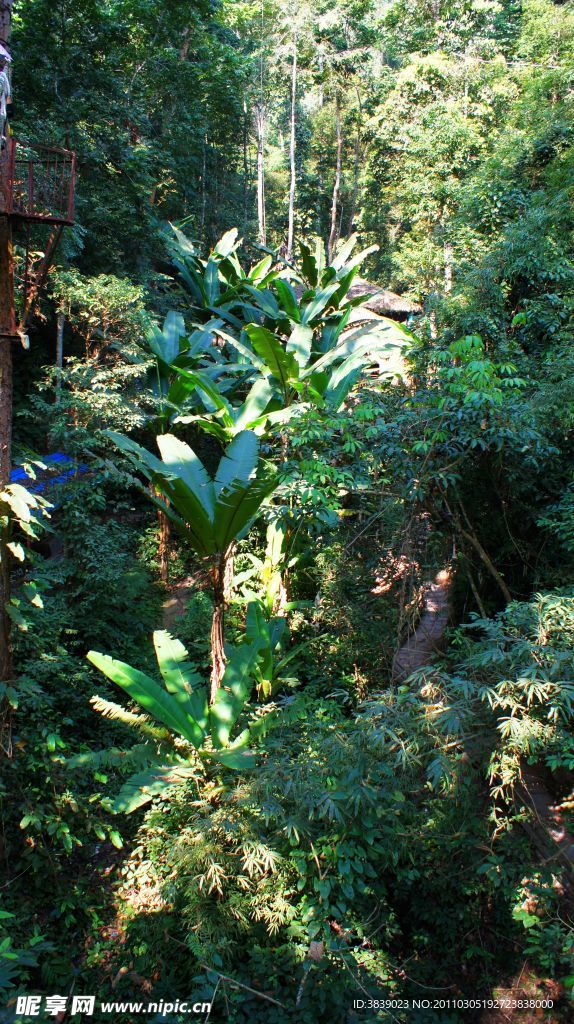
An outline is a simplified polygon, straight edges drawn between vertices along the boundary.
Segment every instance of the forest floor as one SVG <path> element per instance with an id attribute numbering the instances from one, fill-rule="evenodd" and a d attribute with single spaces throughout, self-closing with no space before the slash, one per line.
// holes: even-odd
<path id="1" fill-rule="evenodd" d="M 169 586 L 169 592 L 162 606 L 162 628 L 168 631 L 173 631 L 176 621 L 185 615 L 188 603 L 192 595 L 197 590 L 198 584 L 197 576 L 189 575 Z"/>

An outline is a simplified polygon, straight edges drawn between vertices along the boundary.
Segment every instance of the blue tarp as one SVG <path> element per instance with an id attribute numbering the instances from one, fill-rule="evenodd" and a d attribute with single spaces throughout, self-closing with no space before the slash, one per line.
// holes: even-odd
<path id="1" fill-rule="evenodd" d="M 20 483 L 33 493 L 40 493 L 48 487 L 58 484 L 65 484 L 67 480 L 87 472 L 89 468 L 88 464 L 75 462 L 73 458 L 61 452 L 55 452 L 38 460 L 45 465 L 46 469 L 35 468 L 36 478 L 28 474 L 23 466 L 15 466 L 10 475 L 10 483 Z M 53 475 L 53 471 L 62 470 L 58 475 Z"/>

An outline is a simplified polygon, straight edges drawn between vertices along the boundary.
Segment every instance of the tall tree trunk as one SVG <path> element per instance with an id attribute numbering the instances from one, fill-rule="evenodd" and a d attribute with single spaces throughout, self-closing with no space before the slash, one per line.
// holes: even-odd
<path id="1" fill-rule="evenodd" d="M 265 199 L 265 176 L 264 153 L 265 131 L 265 122 L 266 114 L 264 105 L 261 102 L 256 105 L 255 115 L 255 119 L 257 139 L 257 199 L 258 221 L 258 239 L 261 245 L 266 245 L 266 222 Z"/>
<path id="2" fill-rule="evenodd" d="M 212 571 L 213 601 L 214 599 L 211 633 L 211 650 L 212 666 L 210 692 L 210 703 L 213 704 L 218 689 L 220 685 L 225 671 L 226 661 L 224 642 L 225 585 L 226 567 L 226 554 L 221 554 L 213 566 Z"/>
<path id="3" fill-rule="evenodd" d="M 10 482 L 11 460 L 12 414 L 12 345 L 17 336 L 14 309 L 14 277 L 11 221 L 7 215 L 0 215 L 0 491 Z M 10 597 L 10 558 L 7 546 L 9 539 L 7 528 L 2 528 L 0 535 L 0 682 L 6 682 L 12 679 L 12 668 L 10 620 L 6 610 Z M 0 0 L 0 39 L 8 49 L 11 33 L 11 16 L 12 0 Z M 0 154 L 0 172 L 5 182 L 9 164 L 9 152 L 7 144 Z M 2 745 L 7 748 L 2 735 Z"/>
<path id="4" fill-rule="evenodd" d="M 158 552 L 160 571 L 160 579 L 166 586 L 169 582 L 169 561 L 170 539 L 171 534 L 170 523 L 167 514 L 158 508 L 157 514 L 159 530 L 159 539 Z"/>
<path id="5" fill-rule="evenodd" d="M 331 262 L 335 252 L 338 234 L 338 226 L 337 221 L 339 196 L 341 181 L 342 155 L 343 143 L 341 123 L 341 114 L 340 95 L 337 90 L 336 97 L 336 130 L 337 146 L 336 167 L 332 198 L 331 215 L 331 224 L 328 245 L 328 252 L 329 262 Z"/>
<path id="6" fill-rule="evenodd" d="M 291 109 L 290 140 L 290 183 L 288 229 L 287 249 L 286 256 L 287 260 L 291 260 L 294 241 L 294 215 L 296 180 L 296 105 L 297 83 L 297 37 L 294 32 L 293 37 L 292 72 Z"/>
<path id="7" fill-rule="evenodd" d="M 63 367 L 63 341 L 66 318 L 64 311 L 60 310 L 57 315 L 56 346 L 56 368 L 61 371 Z M 61 393 L 61 376 L 59 372 L 56 381 L 56 404 L 60 403 Z"/>
<path id="8" fill-rule="evenodd" d="M 324 60 L 324 54 L 321 46 L 319 46 L 318 51 L 319 79 L 319 107 L 322 108 L 324 104 L 324 91 L 323 82 Z"/>
<path id="9" fill-rule="evenodd" d="M 348 235 L 352 234 L 353 230 L 353 226 L 357 209 L 359 188 L 359 184 L 361 161 L 361 144 L 360 123 L 357 127 L 357 132 L 355 140 L 354 153 L 353 186 L 350 209 L 348 219 Z"/>
<path id="10" fill-rule="evenodd" d="M 248 130 L 247 105 L 244 99 L 243 106 L 243 232 L 247 233 L 248 209 L 249 183 L 248 141 Z"/>

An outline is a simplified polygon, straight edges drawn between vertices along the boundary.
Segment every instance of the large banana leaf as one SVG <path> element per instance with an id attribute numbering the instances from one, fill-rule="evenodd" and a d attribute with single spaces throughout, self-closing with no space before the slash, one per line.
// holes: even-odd
<path id="1" fill-rule="evenodd" d="M 248 749 L 243 748 L 235 750 L 232 747 L 219 750 L 213 754 L 207 751 L 202 754 L 203 758 L 208 761 L 212 760 L 234 770 L 246 771 L 254 768 L 256 764 L 256 756 L 254 752 Z"/>
<path id="2" fill-rule="evenodd" d="M 403 348 L 411 344 L 411 336 L 407 330 L 393 320 L 381 317 L 369 324 L 357 328 L 345 335 L 337 345 L 326 352 L 310 366 L 301 372 L 301 378 L 305 379 L 315 372 L 326 369 L 333 364 L 342 360 L 353 354 L 372 355 L 385 352 L 394 347 Z"/>
<path id="3" fill-rule="evenodd" d="M 157 476 L 153 478 L 154 486 L 164 495 L 164 501 L 156 494 L 150 496 L 152 501 L 173 523 L 176 528 L 198 554 L 202 556 L 206 556 L 214 554 L 216 550 L 213 539 L 212 520 L 205 518 L 200 518 L 203 514 L 203 510 L 195 497 L 181 481 L 168 480 L 165 476 Z"/>
<path id="4" fill-rule="evenodd" d="M 340 244 L 337 250 L 336 256 L 331 260 L 331 265 L 337 272 L 343 269 L 347 260 L 356 244 L 357 240 L 357 234 L 353 233 L 348 239 Z"/>
<path id="5" fill-rule="evenodd" d="M 177 764 L 155 764 L 133 775 L 124 783 L 116 797 L 110 802 L 109 807 L 113 813 L 130 813 L 150 802 L 153 798 L 169 791 L 175 785 L 195 776 L 198 772 L 194 767 Z"/>
<path id="6" fill-rule="evenodd" d="M 174 224 L 170 222 L 170 227 L 177 242 L 177 246 L 181 251 L 182 253 L 195 259 L 198 259 L 198 252 L 194 243 L 187 237 L 183 231 Z M 170 248 L 175 244 L 167 232 L 167 240 Z"/>
<path id="7" fill-rule="evenodd" d="M 265 278 L 272 266 L 273 262 L 273 258 L 271 255 L 267 255 L 250 269 L 248 276 L 249 280 L 254 284 L 257 284 Z"/>
<path id="8" fill-rule="evenodd" d="M 245 285 L 245 290 L 252 296 L 255 301 L 255 306 L 257 310 L 262 312 L 268 317 L 274 320 L 281 318 L 281 310 L 275 296 L 269 289 L 265 289 L 260 286 L 256 288 L 250 285 Z"/>
<path id="9" fill-rule="evenodd" d="M 220 391 L 206 375 L 195 371 L 189 371 L 181 367 L 175 367 L 180 378 L 188 383 L 188 391 L 198 390 L 197 391 L 203 403 L 209 411 L 219 410 L 222 414 L 227 414 L 231 419 L 232 413 L 231 407 Z"/>
<path id="10" fill-rule="evenodd" d="M 275 287 L 278 294 L 284 310 L 288 317 L 293 321 L 297 323 L 301 323 L 301 313 L 298 303 L 296 294 L 292 286 L 284 279 L 278 278 L 275 282 Z"/>
<path id="11" fill-rule="evenodd" d="M 190 492 L 201 504 L 207 516 L 212 520 L 214 512 L 215 497 L 212 481 L 199 458 L 187 444 L 171 434 L 157 436 L 157 442 L 166 470 L 183 483 Z"/>
<path id="12" fill-rule="evenodd" d="M 232 228 L 225 233 L 219 240 L 214 247 L 213 254 L 219 256 L 222 260 L 230 257 L 239 244 L 238 239 L 238 228 Z"/>
<path id="13" fill-rule="evenodd" d="M 301 369 L 308 365 L 311 354 L 311 350 L 313 338 L 313 330 L 309 325 L 297 324 L 293 330 L 286 344 L 286 353 L 292 353 Z"/>
<path id="14" fill-rule="evenodd" d="M 216 500 L 214 530 L 216 550 L 221 551 L 226 551 L 234 540 L 240 540 L 245 536 L 252 524 L 263 501 L 270 495 L 277 485 L 278 481 L 277 474 L 254 479 L 242 486 L 234 484 L 223 489 Z"/>
<path id="15" fill-rule="evenodd" d="M 218 334 L 227 344 L 246 360 L 249 365 L 264 373 L 269 371 L 266 362 L 251 348 L 242 341 L 241 338 L 237 338 L 219 329 Z"/>
<path id="16" fill-rule="evenodd" d="M 206 305 L 213 306 L 217 301 L 220 294 L 220 288 L 218 268 L 217 263 L 211 257 L 207 262 L 204 275 L 204 285 L 207 301 Z"/>
<path id="17" fill-rule="evenodd" d="M 211 434 L 224 444 L 231 442 L 241 431 L 248 430 L 257 435 L 262 434 L 268 424 L 284 424 L 299 411 L 297 407 L 273 408 L 269 410 L 268 406 L 276 405 L 276 392 L 269 377 L 260 377 L 252 387 L 243 404 L 234 413 L 234 421 L 231 425 L 227 418 L 217 416 L 212 418 L 202 415 L 184 415 L 175 417 L 174 423 L 194 423 L 207 433 Z"/>
<path id="18" fill-rule="evenodd" d="M 253 685 L 253 678 L 259 656 L 259 643 L 243 644 L 235 648 L 228 660 L 222 683 L 218 689 L 209 711 L 210 732 L 215 747 L 220 748 L 228 745 L 232 730 L 248 699 Z"/>
<path id="19" fill-rule="evenodd" d="M 329 304 L 331 298 L 341 285 L 336 281 L 329 284 L 315 295 L 314 297 L 304 310 L 301 319 L 303 324 L 309 324 L 312 319 L 322 314 L 325 309 Z"/>
<path id="20" fill-rule="evenodd" d="M 243 404 L 238 411 L 235 420 L 235 430 L 248 429 L 252 423 L 259 419 L 268 407 L 273 397 L 273 389 L 269 381 L 266 377 L 262 377 L 255 382 L 247 396 Z"/>
<path id="21" fill-rule="evenodd" d="M 197 747 L 203 742 L 204 734 L 197 724 L 180 706 L 176 700 L 147 675 L 125 663 L 91 650 L 87 655 L 88 660 L 114 682 L 128 693 L 133 700 L 162 723 Z"/>
<path id="22" fill-rule="evenodd" d="M 255 432 L 244 430 L 239 433 L 222 457 L 215 479 L 211 479 L 200 460 L 189 446 L 172 435 L 161 435 L 156 439 L 162 455 L 162 462 L 129 438 L 110 432 L 111 436 L 120 449 L 129 454 L 138 467 L 166 498 L 167 503 L 155 498 L 155 502 L 174 522 L 197 552 L 205 556 L 226 551 L 232 541 L 241 538 L 249 528 L 261 504 L 277 485 L 277 477 L 271 474 L 257 476 L 259 446 Z"/>
<path id="23" fill-rule="evenodd" d="M 258 462 L 259 444 L 256 436 L 253 432 L 245 430 L 239 433 L 223 454 L 218 467 L 214 481 L 214 489 L 216 500 L 225 489 L 231 491 L 236 487 L 244 487 L 254 475 Z"/>
<path id="24" fill-rule="evenodd" d="M 241 538 L 248 530 L 261 504 L 277 485 L 277 475 L 254 476 L 258 466 L 259 442 L 253 431 L 242 431 L 227 449 L 220 462 L 214 482 L 214 488 L 216 499 L 213 520 L 216 549 L 225 552 L 233 540 Z"/>
<path id="25" fill-rule="evenodd" d="M 179 313 L 170 310 L 165 318 L 161 331 L 155 324 L 145 333 L 148 346 L 154 354 L 168 368 L 180 354 L 180 340 L 186 332 L 183 316 Z"/>
<path id="26" fill-rule="evenodd" d="M 211 486 L 211 481 L 203 469 L 204 477 L 201 473 L 202 465 L 198 461 L 200 468 L 195 466 L 198 483 L 198 490 L 192 490 L 177 474 L 177 470 L 172 470 L 162 461 L 132 440 L 114 432 L 108 433 L 120 449 L 130 456 L 135 465 L 161 492 L 168 500 L 168 504 L 152 498 L 155 502 L 176 524 L 185 534 L 191 544 L 198 553 L 205 555 L 214 553 L 212 521 L 214 498 L 212 493 L 210 502 L 205 481 Z M 188 479 L 193 477 L 193 466 L 188 466 Z M 178 516 L 184 521 L 178 523 Z M 189 446 L 183 446 L 190 452 Z"/>
<path id="27" fill-rule="evenodd" d="M 300 242 L 298 244 L 301 257 L 301 262 L 304 274 L 306 279 L 312 287 L 316 287 L 318 283 L 318 270 L 316 261 L 309 247 L 306 243 Z"/>
<path id="28" fill-rule="evenodd" d="M 187 660 L 188 654 L 182 643 L 165 630 L 154 631 L 153 637 L 158 665 L 167 690 L 198 725 L 204 735 L 207 728 L 208 705 L 207 694 L 203 678 Z"/>
<path id="29" fill-rule="evenodd" d="M 299 365 L 293 353 L 287 352 L 278 338 L 271 332 L 265 328 L 255 324 L 251 324 L 246 327 L 246 331 L 256 352 L 264 361 L 269 371 L 279 382 L 284 394 L 288 392 L 291 381 L 299 378 Z"/>

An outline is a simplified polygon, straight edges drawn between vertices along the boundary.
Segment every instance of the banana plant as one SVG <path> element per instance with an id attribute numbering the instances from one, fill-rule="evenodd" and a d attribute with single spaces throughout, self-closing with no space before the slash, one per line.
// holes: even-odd
<path id="1" fill-rule="evenodd" d="M 196 325 L 191 332 L 187 331 L 182 314 L 171 310 L 166 316 L 162 328 L 155 324 L 149 327 L 140 343 L 143 350 L 152 357 L 153 363 L 149 376 L 149 385 L 158 403 L 159 411 L 154 421 L 162 431 L 176 420 L 186 405 L 201 409 L 203 396 L 195 373 L 199 373 L 199 379 L 209 388 L 214 380 L 229 372 L 229 364 L 221 355 L 216 345 L 217 330 L 225 326 L 222 319 L 212 318 L 203 325 Z M 224 393 L 220 382 L 218 392 Z"/>
<path id="2" fill-rule="evenodd" d="M 173 228 L 171 251 L 180 281 L 195 311 L 206 318 L 214 333 L 229 347 L 228 371 L 232 375 L 243 369 L 243 383 L 248 382 L 256 388 L 245 401 L 248 408 L 236 410 L 221 386 L 215 387 L 214 375 L 192 373 L 177 359 L 171 366 L 181 379 L 182 394 L 189 394 L 194 384 L 206 414 L 193 410 L 196 424 L 227 442 L 237 431 L 236 422 L 260 432 L 275 422 L 284 422 L 282 410 L 309 401 L 338 410 L 367 364 L 411 343 L 411 335 L 397 322 L 354 309 L 364 303 L 364 297 L 348 299 L 348 292 L 362 262 L 376 246 L 352 256 L 357 239 L 355 234 L 341 246 L 328 266 L 322 244 L 318 239 L 314 255 L 306 244 L 300 243 L 301 267 L 283 266 L 270 253 L 246 274 L 237 257 L 239 243 L 236 229 L 227 233 L 214 248 L 207 260 L 201 260 L 194 245 L 179 228 Z M 251 407 L 269 390 L 258 379 L 262 377 L 271 382 L 275 391 L 265 408 L 255 409 L 255 418 L 250 421 Z M 225 382 L 233 398 L 233 380 Z M 274 414 L 259 421 L 265 412 Z M 214 314 L 224 323 L 217 324 Z"/>
<path id="3" fill-rule="evenodd" d="M 271 615 L 261 600 L 253 600 L 248 603 L 246 613 L 246 638 L 248 642 L 259 644 L 259 655 L 254 674 L 256 687 L 265 699 L 269 699 L 278 688 L 289 683 L 297 685 L 297 680 L 286 678 L 285 673 L 286 666 L 305 649 L 311 641 L 303 642 L 284 652 L 290 636 L 287 620 L 283 615 Z"/>
<path id="4" fill-rule="evenodd" d="M 250 340 L 255 357 L 245 348 L 246 356 L 259 371 L 268 375 L 272 380 L 285 407 L 291 406 L 295 401 L 307 398 L 320 406 L 328 406 L 335 411 L 339 409 L 363 371 L 377 357 L 387 355 L 393 349 L 410 344 L 410 336 L 401 326 L 393 321 L 379 318 L 373 326 L 359 326 L 340 337 L 337 333 L 333 347 L 321 354 L 313 351 L 313 330 L 306 325 L 296 324 L 287 340 L 258 324 L 247 325 L 245 331 Z"/>
<path id="5" fill-rule="evenodd" d="M 150 326 L 139 344 L 148 358 L 152 355 L 152 365 L 148 375 L 148 384 L 156 400 L 156 412 L 153 418 L 153 426 L 162 433 L 168 429 L 186 405 L 202 408 L 196 385 L 191 377 L 181 373 L 181 369 L 193 370 L 202 366 L 206 373 L 213 362 L 213 353 L 217 351 L 214 345 L 215 337 L 214 328 L 223 326 L 223 320 L 214 319 L 188 333 L 182 314 L 174 311 L 168 311 L 161 329 L 156 323 Z M 160 570 L 161 579 L 167 584 L 169 577 L 169 558 L 170 536 L 169 522 L 163 511 L 158 510 Z"/>
<path id="6" fill-rule="evenodd" d="M 171 224 L 171 232 L 166 237 L 167 246 L 177 275 L 177 280 L 185 297 L 189 301 L 195 316 L 208 319 L 215 314 L 223 318 L 229 326 L 241 330 L 242 324 L 253 317 L 245 309 L 250 305 L 248 287 L 256 289 L 265 288 L 281 271 L 281 267 L 275 267 L 273 255 L 266 255 L 247 271 L 242 266 L 236 253 L 241 244 L 237 229 L 231 229 L 218 241 L 206 260 L 201 258 L 195 246 L 179 227 Z"/>
<path id="7" fill-rule="evenodd" d="M 198 382 L 198 390 L 204 407 L 203 412 L 179 415 L 174 418 L 174 424 L 194 424 L 217 438 L 223 444 L 229 443 L 239 433 L 244 430 L 249 430 L 259 436 L 265 433 L 272 426 L 285 425 L 298 411 L 293 407 L 285 407 L 277 400 L 276 389 L 268 376 L 258 376 L 242 403 L 239 407 L 234 407 L 227 397 L 212 386 L 207 391 L 205 378 Z"/>
<path id="8" fill-rule="evenodd" d="M 347 295 L 361 264 L 369 254 L 378 250 L 378 246 L 374 245 L 351 257 L 358 238 L 355 234 L 342 244 L 330 264 L 326 262 L 324 245 L 321 239 L 316 240 L 315 253 L 304 243 L 299 243 L 301 260 L 297 268 L 290 267 L 272 282 L 272 288 L 255 288 L 245 285 L 255 305 L 266 318 L 284 325 L 285 321 L 311 327 L 319 336 L 319 342 L 323 351 L 332 346 L 332 332 L 341 330 L 349 321 L 353 308 L 364 303 L 364 296 L 348 299 Z M 295 281 L 297 287 L 293 287 L 290 281 Z"/>
<path id="9" fill-rule="evenodd" d="M 212 702 L 221 683 L 226 663 L 224 643 L 225 571 L 232 545 L 246 535 L 264 501 L 278 485 L 278 474 L 260 459 L 258 438 L 252 431 L 242 430 L 224 451 L 214 478 L 210 476 L 194 451 L 184 442 L 169 433 L 156 438 L 161 460 L 130 439 L 111 431 L 109 436 L 164 498 L 152 497 L 156 505 L 161 508 L 197 553 L 210 559 L 214 604 L 211 637 L 212 668 L 211 695 Z"/>
<path id="10" fill-rule="evenodd" d="M 100 671 L 123 690 L 146 714 L 137 715 L 98 697 L 94 698 L 94 706 L 107 716 L 118 719 L 144 733 L 145 741 L 128 752 L 115 750 L 82 754 L 67 761 L 68 768 L 127 763 L 126 759 L 139 762 L 139 769 L 127 780 L 109 807 L 115 812 L 129 813 L 198 774 L 198 761 L 209 764 L 215 762 L 236 770 L 253 768 L 256 756 L 249 748 L 261 727 L 258 722 L 246 726 L 232 739 L 232 734 L 249 700 L 260 656 L 261 640 L 252 635 L 252 642 L 239 644 L 230 654 L 224 674 L 210 707 L 204 678 L 188 660 L 188 653 L 181 642 L 163 630 L 154 632 L 153 639 L 161 682 L 127 664 L 102 653 L 90 651 L 86 657 Z"/>
<path id="11" fill-rule="evenodd" d="M 300 270 L 288 269 L 289 281 L 286 276 L 274 277 L 269 283 L 254 285 L 244 283 L 243 290 L 249 293 L 256 315 L 251 317 L 239 335 L 220 328 L 220 335 L 252 369 L 273 382 L 277 397 L 284 408 L 307 401 L 338 410 L 367 365 L 385 358 L 394 350 L 410 346 L 413 337 L 398 322 L 355 308 L 364 304 L 365 296 L 348 299 L 348 292 L 361 263 L 376 246 L 352 256 L 356 241 L 355 235 L 342 245 L 329 266 L 326 262 L 323 244 L 318 240 L 314 256 L 308 246 L 301 243 L 302 264 Z"/>

